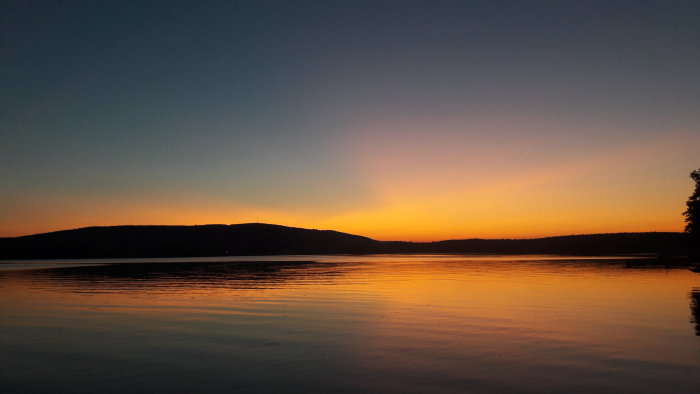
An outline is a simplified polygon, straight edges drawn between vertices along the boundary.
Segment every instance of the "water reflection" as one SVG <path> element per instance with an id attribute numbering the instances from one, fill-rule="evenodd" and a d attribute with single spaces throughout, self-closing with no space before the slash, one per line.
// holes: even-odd
<path id="1" fill-rule="evenodd" d="M 6 277 L 32 282 L 30 286 L 86 292 L 115 291 L 115 290 L 134 291 L 176 290 L 191 287 L 204 287 L 237 289 L 254 288 L 265 288 L 278 286 L 287 281 L 303 278 L 309 280 L 319 276 L 329 279 L 341 273 L 333 268 L 334 264 L 323 264 L 323 270 L 317 269 L 318 264 L 311 261 L 260 261 L 256 262 L 193 262 L 113 264 L 93 266 L 76 266 L 48 269 L 7 272 Z"/>
<path id="2" fill-rule="evenodd" d="M 690 321 L 695 324 L 695 331 L 697 336 L 700 336 L 700 288 L 694 288 L 690 294 L 690 307 L 692 316 Z"/>
<path id="3" fill-rule="evenodd" d="M 666 390 L 694 393 L 699 391 L 700 343 L 688 321 L 688 288 L 694 289 L 691 296 L 693 318 L 698 321 L 698 276 L 684 269 L 626 268 L 624 262 L 548 259 L 523 261 L 501 256 L 488 260 L 458 256 L 357 257 L 347 256 L 344 261 L 207 261 L 116 264 L 0 272 L 0 392 L 186 392 L 209 391 L 263 392 L 656 392 Z"/>

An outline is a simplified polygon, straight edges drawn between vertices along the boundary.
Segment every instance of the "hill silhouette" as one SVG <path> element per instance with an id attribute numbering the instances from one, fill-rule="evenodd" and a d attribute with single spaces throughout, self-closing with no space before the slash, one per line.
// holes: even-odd
<path id="1" fill-rule="evenodd" d="M 239 255 L 292 254 L 317 254 L 354 253 L 367 250 L 379 242 L 369 238 L 328 230 L 314 230 L 266 224 L 252 223 L 229 225 L 161 226 L 154 225 L 142 226 L 125 226 L 89 227 L 20 237 L 0 239 L 0 258 L 79 258 L 102 257 L 171 257 Z"/>
<path id="2" fill-rule="evenodd" d="M 0 259 L 115 258 L 138 257 L 175 257 L 247 255 L 400 253 L 488 253 L 511 254 L 565 254 L 588 255 L 632 254 L 646 253 L 667 256 L 686 255 L 686 235 L 682 233 L 623 233 L 562 236 L 533 239 L 470 239 L 427 242 L 378 241 L 370 238 L 335 231 L 306 229 L 267 224 L 249 223 L 230 225 L 161 226 L 124 226 L 90 227 L 17 237 L 0 238 Z"/>

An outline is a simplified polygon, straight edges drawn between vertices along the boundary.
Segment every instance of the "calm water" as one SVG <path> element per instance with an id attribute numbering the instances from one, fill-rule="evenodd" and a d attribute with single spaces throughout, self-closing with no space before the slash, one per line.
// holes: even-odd
<path id="1" fill-rule="evenodd" d="M 639 392 L 700 393 L 700 327 L 692 320 L 700 301 L 700 276 L 685 269 L 629 268 L 614 259 L 573 259 L 538 256 L 401 256 L 321 256 L 245 258 L 86 261 L 92 265 L 69 266 L 77 262 L 67 261 L 0 265 L 0 391 L 4 393 L 155 392 L 477 392 Z"/>

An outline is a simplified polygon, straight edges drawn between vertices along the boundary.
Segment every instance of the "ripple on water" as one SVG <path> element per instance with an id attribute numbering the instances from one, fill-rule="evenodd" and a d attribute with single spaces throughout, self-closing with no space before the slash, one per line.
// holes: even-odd
<path id="1" fill-rule="evenodd" d="M 396 255 L 392 256 L 322 256 L 262 257 L 255 261 L 225 258 L 111 261 L 45 263 L 25 263 L 14 270 L 5 265 L 0 272 L 1 355 L 0 388 L 3 392 L 148 392 L 235 391 L 444 392 L 700 392 L 700 329 L 697 322 L 700 276 L 683 269 L 630 269 L 614 258 L 587 259 L 538 256 L 504 256 Z"/>

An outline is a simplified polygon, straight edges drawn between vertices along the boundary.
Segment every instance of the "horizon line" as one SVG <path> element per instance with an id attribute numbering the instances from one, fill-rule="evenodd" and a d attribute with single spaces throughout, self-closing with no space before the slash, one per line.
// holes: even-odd
<path id="1" fill-rule="evenodd" d="M 379 240 L 359 234 L 350 233 L 338 230 L 300 227 L 277 224 L 273 223 L 251 222 L 245 222 L 243 223 L 232 223 L 228 224 L 222 223 L 190 224 L 129 224 L 107 225 L 97 225 L 63 229 L 15 236 L 0 236 L 0 239 L 18 238 L 69 231 L 93 228 L 128 227 L 187 227 L 210 226 L 228 226 L 251 225 L 258 225 L 273 226 L 306 230 L 323 231 L 331 231 L 356 236 L 367 238 L 379 242 L 394 242 L 417 243 L 433 243 L 450 241 L 473 240 L 533 240 L 551 238 L 564 237 L 585 236 L 619 234 L 638 234 L 655 233 L 684 234 L 684 231 L 625 231 L 613 232 L 564 234 L 534 237 L 510 238 L 482 238 L 478 237 L 441 239 L 432 241 L 416 241 L 394 240 Z"/>

